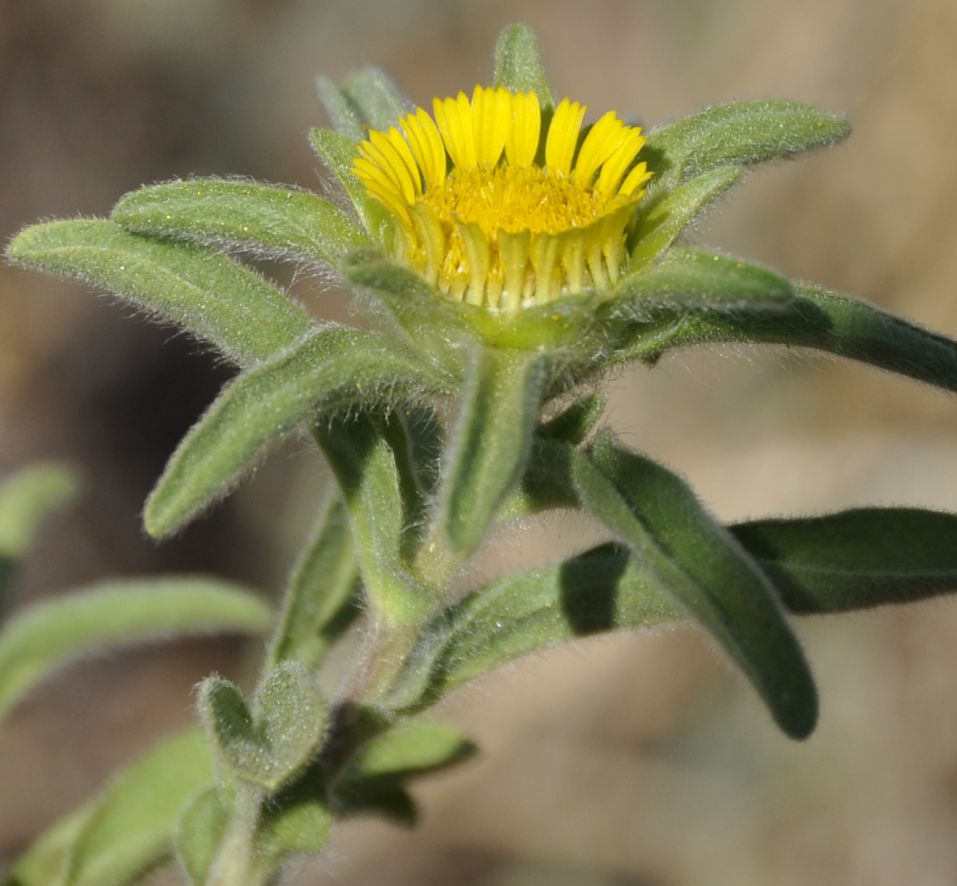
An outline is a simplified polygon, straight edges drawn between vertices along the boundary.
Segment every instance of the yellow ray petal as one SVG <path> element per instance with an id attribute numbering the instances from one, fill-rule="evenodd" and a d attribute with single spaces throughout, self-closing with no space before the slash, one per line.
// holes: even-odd
<path id="1" fill-rule="evenodd" d="M 401 119 L 400 123 L 409 143 L 410 148 L 422 173 L 423 183 L 426 190 L 439 186 L 445 181 L 447 164 L 445 146 L 433 120 L 424 109 L 420 108 L 415 112 Z"/>
<path id="2" fill-rule="evenodd" d="M 547 167 L 551 170 L 564 174 L 569 173 L 586 107 L 576 102 L 571 102 L 566 98 L 558 105 L 548 129 L 545 158 Z"/>
<path id="3" fill-rule="evenodd" d="M 506 154 L 509 165 L 515 167 L 527 167 L 532 165 L 538 152 L 541 130 L 541 109 L 536 92 L 513 94 L 512 99 L 512 113 L 511 126 L 506 139 Z"/>
<path id="4" fill-rule="evenodd" d="M 480 166 L 492 167 L 497 163 L 504 148 L 511 115 L 511 93 L 504 88 L 488 89 L 476 85 L 471 102 L 473 131 L 475 140 L 477 161 Z"/>
<path id="5" fill-rule="evenodd" d="M 640 136 L 641 130 L 633 127 L 628 133 L 627 137 L 611 156 L 603 165 L 594 189 L 597 193 L 610 194 L 616 190 L 627 168 L 632 162 L 646 140 Z"/>
<path id="6" fill-rule="evenodd" d="M 627 138 L 629 129 L 617 116 L 614 111 L 609 111 L 598 120 L 590 129 L 583 142 L 575 164 L 573 175 L 579 184 L 587 186 L 598 167 L 607 161 Z"/>

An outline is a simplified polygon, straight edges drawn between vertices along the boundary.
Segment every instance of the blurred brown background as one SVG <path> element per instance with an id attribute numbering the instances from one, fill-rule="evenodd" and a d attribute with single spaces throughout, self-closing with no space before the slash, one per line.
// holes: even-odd
<path id="1" fill-rule="evenodd" d="M 316 71 L 340 77 L 365 62 L 386 66 L 418 103 L 487 80 L 494 37 L 503 24 L 524 19 L 537 29 L 556 91 L 655 124 L 734 97 L 787 96 L 849 114 L 856 132 L 840 149 L 761 171 L 706 220 L 694 238 L 864 297 L 952 336 L 957 335 L 957 51 L 957 7 L 952 0 L 819 0 L 798 5 L 750 0 L 308 2 L 304 0 L 0 0 L 0 238 L 40 217 L 106 214 L 118 196 L 142 183 L 191 174 L 239 174 L 312 187 L 318 173 L 304 134 L 323 120 L 311 89 Z M 443 713 L 476 736 L 484 752 L 477 761 L 419 787 L 424 823 L 411 836 L 371 820 L 341 827 L 326 858 L 293 871 L 291 883 L 641 886 L 849 884 L 927 886 L 957 883 L 957 599 L 799 624 L 824 697 L 820 728 L 804 745 L 777 734 L 752 693 L 699 633 L 689 629 L 592 641 L 520 663 L 452 698 Z M 46 531 L 23 578 L 21 600 L 37 599 L 104 576 L 194 569 L 240 578 L 276 594 L 325 482 L 324 469 L 305 442 L 286 444 L 225 506 L 161 548 L 143 537 L 137 510 L 176 441 L 230 374 L 194 344 L 60 281 L 0 267 L 0 474 L 39 456 L 66 457 L 84 470 L 88 496 Z M 671 356 L 654 371 L 633 370 L 612 381 L 611 422 L 633 443 L 687 475 L 713 511 L 725 519 L 822 511 L 862 503 L 905 503 L 957 510 L 957 399 L 857 365 L 742 349 Z M 60 812 L 89 794 L 117 764 L 190 716 L 191 686 L 212 669 L 240 676 L 246 654 L 238 640 L 184 643 L 88 662 L 52 682 L 19 707 L 0 732 L 0 854 L 8 857 Z M 504 540 L 489 556 L 554 556 L 556 543 L 580 541 L 581 528 L 552 517 L 546 531 Z M 305 278 L 293 290 L 319 314 L 343 316 L 344 298 Z"/>

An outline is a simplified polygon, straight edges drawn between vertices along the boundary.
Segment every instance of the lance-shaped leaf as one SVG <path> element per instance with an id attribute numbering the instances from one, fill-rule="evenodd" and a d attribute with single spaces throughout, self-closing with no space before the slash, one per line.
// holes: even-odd
<path id="1" fill-rule="evenodd" d="M 148 533 L 159 538 L 177 530 L 217 496 L 222 495 L 275 438 L 289 431 L 321 410 L 333 410 L 348 403 L 376 402 L 384 396 L 413 396 L 439 389 L 443 381 L 422 362 L 382 336 L 332 324 L 317 329 L 287 349 L 236 378 L 225 389 L 177 448 L 146 504 L 144 519 Z"/>
<path id="2" fill-rule="evenodd" d="M 792 737 L 803 738 L 811 732 L 817 719 L 817 696 L 812 678 L 800 646 L 786 620 L 775 591 L 762 572 L 726 530 L 711 519 L 686 484 L 674 474 L 649 459 L 616 446 L 609 438 L 600 435 L 587 455 L 568 449 L 569 468 L 581 505 L 645 560 L 665 590 L 679 600 L 741 667 L 762 696 L 782 729 Z"/>
<path id="3" fill-rule="evenodd" d="M 456 421 L 448 443 L 439 500 L 439 521 L 448 540 L 460 556 L 467 556 L 480 545 L 504 501 L 524 473 L 538 416 L 545 373 L 542 359 L 534 353 L 483 348 L 474 353 Z"/>
<path id="4" fill-rule="evenodd" d="M 407 712 L 425 708 L 453 689 L 523 655 L 589 635 L 620 629 L 636 629 L 686 617 L 683 607 L 664 592 L 646 561 L 636 559 L 623 547 L 608 543 L 566 560 L 500 578 L 475 591 L 439 614 L 422 634 L 389 696 L 388 705 Z"/>
<path id="5" fill-rule="evenodd" d="M 35 684 L 70 661 L 83 655 L 179 635 L 225 632 L 265 633 L 272 619 L 270 608 L 261 598 L 234 584 L 203 577 L 115 580 L 98 584 L 28 608 L 13 617 L 0 633 L 0 718 Z"/>
<path id="6" fill-rule="evenodd" d="M 615 356 L 616 362 L 638 359 L 653 361 L 670 349 L 692 345 L 720 343 L 775 344 L 816 349 L 869 364 L 952 391 L 957 391 L 957 342 L 879 309 L 866 302 L 810 285 L 795 286 L 795 296 L 789 310 L 778 313 L 739 313 L 732 315 L 713 313 L 690 314 L 674 312 L 669 324 L 662 322 L 653 334 L 640 329 L 633 341 Z"/>
<path id="7" fill-rule="evenodd" d="M 271 642 L 267 657 L 267 667 L 271 668 L 283 660 L 296 660 L 308 669 L 314 669 L 322 662 L 328 649 L 358 615 L 360 610 L 360 582 L 357 561 L 344 506 L 340 500 L 332 499 L 324 509 L 302 556 L 296 566 L 287 589 L 280 624 Z"/>
<path id="8" fill-rule="evenodd" d="M 282 663 L 266 674 L 256 692 L 252 708 L 248 707 L 240 691 L 230 682 L 217 677 L 208 678 L 199 687 L 199 710 L 218 760 L 229 774 L 255 787 L 274 792 L 308 764 L 321 745 L 328 723 L 328 708 L 313 680 L 300 664 L 288 661 Z"/>
<path id="9" fill-rule="evenodd" d="M 317 95 L 328 117 L 336 132 L 354 143 L 359 141 L 366 137 L 359 111 L 355 105 L 330 78 L 318 74 L 315 79 L 315 86 Z"/>
<path id="10" fill-rule="evenodd" d="M 187 240 L 231 251 L 243 251 L 262 257 L 335 265 L 345 251 L 371 242 L 363 229 L 349 216 L 315 193 L 246 181 L 217 179 L 195 179 L 176 181 L 145 187 L 124 196 L 113 209 L 111 216 L 113 221 L 132 231 L 153 236 Z"/>
<path id="11" fill-rule="evenodd" d="M 210 247 L 157 240 L 131 233 L 111 221 L 82 219 L 44 223 L 24 229 L 8 244 L 7 257 L 18 264 L 76 279 L 120 297 L 151 316 L 174 324 L 212 345 L 240 365 L 251 364 L 276 352 L 315 325 L 305 310 L 256 273 Z"/>
<path id="12" fill-rule="evenodd" d="M 554 107 L 554 98 L 545 73 L 543 60 L 534 32 L 526 24 L 514 24 L 503 29 L 499 36 L 494 52 L 494 71 L 493 82 L 495 86 L 502 86 L 514 92 L 535 92 L 543 109 L 550 109 Z"/>
<path id="13" fill-rule="evenodd" d="M 742 170 L 735 166 L 719 166 L 685 182 L 649 205 L 646 211 L 641 212 L 630 240 L 633 244 L 628 273 L 640 271 L 671 245 L 696 218 L 723 193 L 742 178 Z"/>
<path id="14" fill-rule="evenodd" d="M 655 130 L 650 135 L 641 155 L 655 174 L 651 184 L 651 189 L 668 189 L 689 178 L 716 167 L 729 164 L 748 165 L 789 156 L 840 141 L 850 133 L 850 126 L 845 118 L 816 109 L 808 105 L 788 100 L 769 99 L 728 103 L 713 107 Z"/>
<path id="15" fill-rule="evenodd" d="M 212 778 L 212 762 L 208 747 L 200 730 L 192 729 L 176 735 L 155 747 L 116 775 L 100 795 L 57 824 L 34 844 L 14 866 L 7 881 L 12 886 L 125 886 L 169 855 L 174 827 L 182 809 Z"/>
<path id="16" fill-rule="evenodd" d="M 591 393 L 574 402 L 554 417 L 540 425 L 537 432 L 543 438 L 561 441 L 573 446 L 581 444 L 593 430 L 604 414 L 607 399 L 601 394 Z"/>
<path id="17" fill-rule="evenodd" d="M 738 541 L 755 557 L 779 590 L 788 609 L 803 614 L 846 611 L 893 603 L 909 602 L 957 590 L 957 515 L 910 508 L 863 508 L 810 518 L 756 520 L 730 527 Z"/>
<path id="18" fill-rule="evenodd" d="M 686 318 L 699 314 L 709 316 L 716 313 L 739 315 L 761 314 L 790 315 L 795 309 L 793 288 L 787 279 L 770 270 L 734 257 L 683 247 L 675 247 L 652 266 L 621 281 L 608 301 L 602 306 L 601 314 L 614 320 L 629 319 L 646 326 L 672 320 L 677 313 Z"/>
<path id="19" fill-rule="evenodd" d="M 363 125 L 372 129 L 385 130 L 394 125 L 398 118 L 413 111 L 415 106 L 401 91 L 388 74 L 376 67 L 370 66 L 352 73 L 343 80 L 340 87 L 342 93 L 354 106 Z"/>
<path id="20" fill-rule="evenodd" d="M 376 233 L 380 231 L 388 216 L 387 210 L 374 199 L 370 198 L 363 185 L 354 174 L 352 169 L 357 153 L 356 143 L 340 133 L 326 129 L 313 128 L 309 134 L 310 144 L 315 154 L 334 175 L 354 206 L 367 231 Z"/>
<path id="21" fill-rule="evenodd" d="M 381 419 L 360 413 L 346 425 L 321 422 L 314 427 L 314 434 L 333 469 L 348 510 L 357 557 L 369 606 L 375 617 L 396 624 L 419 621 L 430 605 L 430 593 L 410 574 L 403 557 L 405 534 L 418 531 L 408 524 L 409 508 L 406 502 L 410 484 L 404 481 L 397 457 L 384 426 L 396 419 Z"/>
<path id="22" fill-rule="evenodd" d="M 223 804 L 216 788 L 211 786 L 195 796 L 185 808 L 177 824 L 174 843 L 176 856 L 193 886 L 204 886 L 209 871 L 216 857 L 229 825 L 229 811 Z"/>
<path id="23" fill-rule="evenodd" d="M 7 477 L 0 485 L 0 609 L 4 606 L 8 598 L 8 586 L 17 562 L 22 559 L 42 523 L 53 513 L 70 502 L 77 494 L 79 483 L 76 473 L 66 465 L 54 462 L 37 462 Z"/>

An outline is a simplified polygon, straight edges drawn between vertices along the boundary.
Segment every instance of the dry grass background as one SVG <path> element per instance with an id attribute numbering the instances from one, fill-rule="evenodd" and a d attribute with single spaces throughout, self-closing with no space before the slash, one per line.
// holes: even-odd
<path id="1" fill-rule="evenodd" d="M 525 19 L 538 30 L 556 91 L 656 123 L 726 99 L 774 95 L 798 98 L 850 115 L 856 134 L 838 150 L 760 172 L 703 223 L 695 238 L 872 300 L 952 336 L 957 335 L 957 163 L 957 8 L 951 0 L 814 0 L 799 5 L 754 0 L 305 2 L 257 0 L 0 0 L 0 238 L 40 216 L 105 214 L 119 195 L 143 182 L 190 174 L 241 174 L 311 186 L 316 172 L 303 135 L 322 119 L 310 91 L 315 71 L 340 76 L 361 63 L 381 63 L 421 102 L 486 79 L 494 36 L 504 23 Z M 443 713 L 476 736 L 485 753 L 469 766 L 421 785 L 423 825 L 410 836 L 372 820 L 343 826 L 325 859 L 300 866 L 291 883 L 492 885 L 641 884 L 942 886 L 957 883 L 957 600 L 801 623 L 824 701 L 820 729 L 806 744 L 792 744 L 775 732 L 752 693 L 698 633 L 689 629 L 592 641 L 519 663 L 452 698 Z M 87 475 L 89 496 L 48 530 L 22 580 L 25 601 L 107 575 L 191 569 L 236 576 L 276 592 L 325 480 L 323 468 L 303 443 L 283 448 L 232 501 L 178 539 L 158 548 L 142 538 L 136 511 L 174 442 L 228 375 L 196 347 L 64 283 L 0 267 L 0 471 L 41 455 L 71 458 Z M 714 512 L 726 520 L 775 513 L 807 513 L 865 503 L 910 503 L 957 510 L 957 399 L 866 368 L 786 353 L 740 350 L 682 354 L 614 379 L 609 421 L 632 443 L 686 474 Z M 0 732 L 0 852 L 9 856 L 57 813 L 90 793 L 114 766 L 190 716 L 190 686 L 212 669 L 240 675 L 245 653 L 237 642 L 225 640 L 138 652 L 83 664 L 22 704 Z M 489 558 L 541 557 L 580 539 L 582 527 L 555 520 L 494 546 Z M 342 316 L 344 299 L 303 278 L 294 289 L 318 314 Z"/>

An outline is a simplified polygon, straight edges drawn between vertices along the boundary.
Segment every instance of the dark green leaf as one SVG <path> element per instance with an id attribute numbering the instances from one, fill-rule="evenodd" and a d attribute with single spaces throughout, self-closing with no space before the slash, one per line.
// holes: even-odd
<path id="1" fill-rule="evenodd" d="M 621 281 L 608 301 L 602 305 L 600 313 L 615 319 L 626 318 L 646 325 L 679 315 L 685 318 L 699 314 L 711 315 L 715 313 L 739 315 L 761 314 L 789 315 L 794 309 L 794 289 L 785 278 L 770 270 L 734 257 L 677 246 L 652 266 Z"/>
<path id="2" fill-rule="evenodd" d="M 504 501 L 524 473 L 541 404 L 544 376 L 542 359 L 533 353 L 483 348 L 475 353 L 460 404 L 459 414 L 447 445 L 443 482 L 439 495 L 440 521 L 446 536 L 460 556 L 468 556 L 480 545 Z"/>
<path id="3" fill-rule="evenodd" d="M 633 243 L 628 273 L 634 273 L 640 271 L 668 248 L 697 217 L 722 194 L 741 179 L 742 170 L 735 166 L 719 166 L 685 182 L 639 211 L 637 222 L 629 242 Z"/>
<path id="4" fill-rule="evenodd" d="M 415 106 L 398 88 L 391 78 L 383 71 L 375 67 L 366 67 L 347 76 L 341 85 L 341 93 L 356 107 L 361 123 L 372 129 L 385 130 L 396 124 L 398 118 L 413 111 Z"/>
<path id="5" fill-rule="evenodd" d="M 308 790 L 308 786 L 297 784 L 280 796 L 275 804 L 265 806 L 257 831 L 255 844 L 256 856 L 256 867 L 264 872 L 264 881 L 277 870 L 289 855 L 315 855 L 321 853 L 327 842 L 332 823 L 332 814 L 324 797 Z"/>
<path id="6" fill-rule="evenodd" d="M 113 221 L 136 233 L 192 241 L 230 251 L 245 251 L 264 258 L 289 259 L 335 266 L 346 250 L 371 243 L 365 231 L 350 217 L 315 193 L 239 180 L 193 179 L 144 187 L 123 197 L 114 208 L 111 216 Z"/>
<path id="7" fill-rule="evenodd" d="M 13 704 L 38 682 L 68 662 L 82 655 L 185 634 L 237 631 L 264 634 L 273 618 L 270 609 L 262 599 L 236 585 L 213 579 L 197 577 L 116 580 L 98 584 L 31 607 L 13 617 L 0 634 L 0 717 L 7 713 Z"/>
<path id="8" fill-rule="evenodd" d="M 607 399 L 601 394 L 592 393 L 585 396 L 573 403 L 557 415 L 541 425 L 538 430 L 538 434 L 547 439 L 557 440 L 575 446 L 581 444 L 592 431 L 603 416 Z"/>
<path id="9" fill-rule="evenodd" d="M 243 471 L 258 458 L 271 441 L 314 416 L 317 411 L 331 411 L 347 404 L 378 401 L 384 397 L 413 396 L 438 389 L 440 380 L 414 355 L 401 350 L 386 337 L 331 324 L 321 327 L 271 359 L 246 372 L 230 383 L 180 444 L 146 504 L 144 519 L 148 533 L 159 538 L 174 532 L 238 480 Z"/>
<path id="10" fill-rule="evenodd" d="M 568 560 L 501 578 L 473 592 L 437 616 L 421 636 L 391 694 L 388 703 L 398 709 L 415 710 L 429 706 L 447 692 L 518 657 L 584 636 L 619 629 L 633 629 L 685 618 L 684 608 L 663 594 L 645 562 L 638 561 L 620 546 L 605 544 Z"/>
<path id="11" fill-rule="evenodd" d="M 682 181 L 718 166 L 729 164 L 748 165 L 789 156 L 840 141 L 851 132 L 846 119 L 795 101 L 769 99 L 737 102 L 716 106 L 652 131 L 641 154 L 655 174 L 651 184 L 653 189 L 670 189 Z"/>
<path id="12" fill-rule="evenodd" d="M 773 344 L 812 348 L 869 364 L 953 391 L 957 391 L 957 342 L 922 328 L 865 302 L 809 285 L 796 286 L 793 304 L 787 312 L 728 315 L 716 313 L 693 315 L 675 312 L 670 323 L 663 323 L 655 335 L 643 331 L 615 358 L 619 362 L 632 359 L 654 360 L 670 349 L 692 345 L 734 342 L 738 343 Z"/>
<path id="13" fill-rule="evenodd" d="M 324 509 L 311 538 L 291 577 L 286 593 L 281 623 L 272 640 L 267 657 L 267 667 L 271 667 L 284 660 L 296 660 L 308 669 L 314 669 L 322 662 L 328 649 L 359 614 L 360 600 L 359 571 L 346 513 L 341 501 L 333 499 Z"/>
<path id="14" fill-rule="evenodd" d="M 336 132 L 354 143 L 360 141 L 365 137 L 365 133 L 358 109 L 352 101 L 346 97 L 336 84 L 326 76 L 318 75 L 315 80 L 317 94 L 322 105 Z"/>
<path id="15" fill-rule="evenodd" d="M 128 232 L 113 222 L 83 219 L 42 223 L 22 230 L 8 245 L 7 258 L 28 267 L 64 275 L 115 294 L 151 316 L 170 322 L 211 344 L 241 365 L 251 364 L 272 354 L 315 326 L 306 311 L 253 271 L 211 248 L 191 244 L 161 241 Z"/>
<path id="16" fill-rule="evenodd" d="M 175 826 L 184 807 L 213 778 L 212 762 L 207 744 L 200 730 L 187 730 L 160 744 L 119 774 L 98 798 L 73 842 L 68 873 L 62 882 L 66 886 L 125 886 L 169 854 Z"/>
<path id="17" fill-rule="evenodd" d="M 894 603 L 910 602 L 957 589 L 957 515 L 909 508 L 867 508 L 808 518 L 755 520 L 730 527 L 738 541 L 754 556 L 779 590 L 788 609 L 803 614 L 838 612 Z"/>
<path id="18" fill-rule="evenodd" d="M 551 109 L 556 104 L 545 73 L 544 66 L 537 40 L 531 28 L 524 24 L 514 24 L 503 29 L 498 39 L 494 53 L 494 68 L 493 85 L 503 86 L 514 92 L 535 92 L 543 109 Z"/>
<path id="19" fill-rule="evenodd" d="M 780 727 L 792 737 L 803 738 L 811 732 L 817 719 L 817 699 L 814 684 L 800 646 L 788 624 L 774 590 L 761 571 L 724 528 L 712 521 L 683 480 L 653 461 L 618 447 L 606 437 L 599 436 L 588 455 L 569 450 L 568 458 L 572 477 L 582 506 L 631 547 L 637 557 L 643 558 L 664 589 L 682 603 L 742 668 L 767 703 Z"/>

